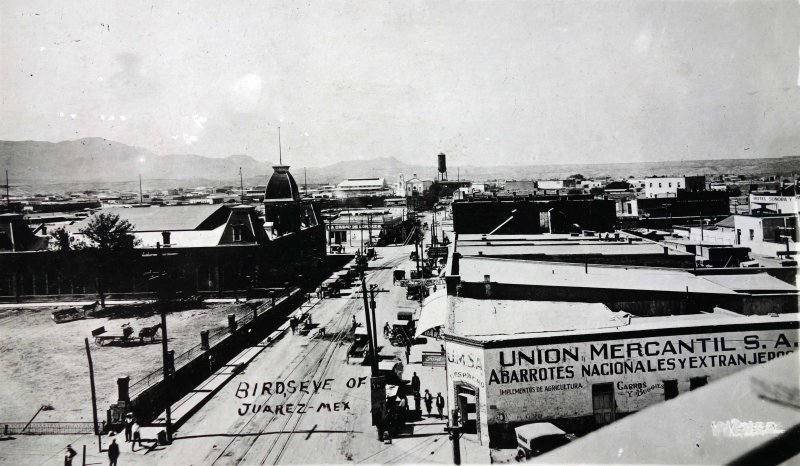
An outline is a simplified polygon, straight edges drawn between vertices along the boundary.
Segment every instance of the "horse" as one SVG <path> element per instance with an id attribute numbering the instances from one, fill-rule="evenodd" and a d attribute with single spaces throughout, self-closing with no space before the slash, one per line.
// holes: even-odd
<path id="1" fill-rule="evenodd" d="M 155 335 L 161 327 L 160 323 L 150 327 L 145 327 L 140 330 L 138 336 L 141 344 L 145 338 L 150 338 L 150 343 L 154 342 Z"/>
<path id="2" fill-rule="evenodd" d="M 100 305 L 99 301 L 95 301 L 94 303 L 82 306 L 82 310 L 83 310 L 85 316 L 87 312 L 95 312 Z"/>

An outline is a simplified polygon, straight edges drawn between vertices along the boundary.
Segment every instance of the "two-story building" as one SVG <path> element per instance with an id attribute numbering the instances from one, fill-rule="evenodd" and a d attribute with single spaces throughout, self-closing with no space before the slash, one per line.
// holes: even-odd
<path id="1" fill-rule="evenodd" d="M 697 176 L 667 177 L 651 177 L 645 178 L 644 183 L 645 197 L 649 198 L 676 197 L 679 190 L 687 192 L 696 192 L 705 190 L 705 176 L 699 175 Z"/>

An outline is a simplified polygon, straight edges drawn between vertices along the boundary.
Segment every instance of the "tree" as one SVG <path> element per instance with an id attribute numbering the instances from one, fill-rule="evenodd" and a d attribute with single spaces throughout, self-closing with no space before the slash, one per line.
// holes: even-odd
<path id="1" fill-rule="evenodd" d="M 131 232 L 136 228 L 129 221 L 121 219 L 119 215 L 102 213 L 93 217 L 86 226 L 79 230 L 88 240 L 85 245 L 85 249 L 93 251 L 95 255 L 96 271 L 96 286 L 102 308 L 105 307 L 105 295 L 107 287 L 108 272 L 112 270 L 114 265 L 119 264 L 122 257 L 133 250 L 140 242 Z"/>
<path id="2" fill-rule="evenodd" d="M 102 213 L 93 217 L 86 226 L 78 231 L 91 241 L 86 247 L 95 248 L 103 252 L 120 251 L 130 250 L 140 243 L 131 233 L 135 227 L 127 220 L 121 219 L 119 215 L 115 214 L 106 214 Z"/>
<path id="3" fill-rule="evenodd" d="M 50 245 L 50 248 L 54 250 L 65 251 L 72 249 L 72 245 L 73 239 L 68 231 L 63 227 L 59 227 L 51 232 L 50 235 L 53 241 Z"/>
<path id="4" fill-rule="evenodd" d="M 576 174 L 572 175 L 568 178 L 574 179 L 580 181 L 585 180 L 585 177 L 581 174 Z"/>

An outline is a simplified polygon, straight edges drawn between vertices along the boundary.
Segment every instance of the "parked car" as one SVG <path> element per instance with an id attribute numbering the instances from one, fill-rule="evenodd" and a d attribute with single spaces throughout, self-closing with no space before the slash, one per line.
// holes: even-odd
<path id="1" fill-rule="evenodd" d="M 533 423 L 520 426 L 515 429 L 518 446 L 517 455 L 517 459 L 526 459 L 546 453 L 568 443 L 576 438 L 574 434 L 569 434 L 551 423 Z"/>

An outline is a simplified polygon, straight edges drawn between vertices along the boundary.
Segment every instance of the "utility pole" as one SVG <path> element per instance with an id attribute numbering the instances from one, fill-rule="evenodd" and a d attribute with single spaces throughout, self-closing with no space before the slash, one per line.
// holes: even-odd
<path id="1" fill-rule="evenodd" d="M 378 361 L 376 348 L 377 344 L 374 320 L 374 314 L 372 317 L 367 295 L 367 290 L 364 271 L 361 272 L 361 283 L 366 322 L 365 323 L 368 334 L 368 346 L 370 358 L 371 377 L 370 380 L 370 397 L 371 405 L 372 425 L 376 427 L 379 440 L 383 440 L 383 424 L 385 405 L 385 379 L 379 375 L 378 368 Z M 374 313 L 374 297 L 373 302 L 372 313 Z"/>
<path id="2" fill-rule="evenodd" d="M 244 199 L 243 180 L 242 167 L 239 167 L 240 177 L 240 187 L 241 199 L 241 203 L 244 203 Z"/>
<path id="3" fill-rule="evenodd" d="M 378 345 L 377 344 L 377 330 L 376 328 L 377 320 L 375 316 L 376 306 L 375 294 L 377 290 L 378 286 L 377 284 L 371 284 L 369 288 L 370 294 L 370 303 L 372 323 L 372 333 L 374 340 L 375 350 L 377 354 Z"/>
<path id="4" fill-rule="evenodd" d="M 460 444 L 460 440 L 461 430 L 459 426 L 459 413 L 457 409 L 451 409 L 451 422 L 450 426 L 444 429 L 449 432 L 449 436 L 452 442 L 453 452 L 453 464 L 457 465 L 461 465 Z"/>
<path id="5" fill-rule="evenodd" d="M 365 279 L 365 275 L 362 271 L 361 280 L 362 290 L 365 312 L 366 326 L 368 333 L 368 344 L 370 355 L 372 376 L 378 376 L 378 365 L 376 349 L 376 336 L 373 330 L 372 320 Z"/>
<path id="6" fill-rule="evenodd" d="M 97 414 L 97 408 L 95 384 L 94 377 L 93 364 L 91 356 L 88 338 L 85 338 L 85 345 L 88 361 L 90 380 L 92 403 L 92 409 L 94 428 L 95 433 L 98 438 L 98 446 L 99 452 L 102 452 L 102 445 L 101 434 L 99 430 Z"/>
<path id="7" fill-rule="evenodd" d="M 157 296 L 157 303 L 161 319 L 162 345 L 163 381 L 164 386 L 165 414 L 166 428 L 165 426 L 166 439 L 168 444 L 172 442 L 171 409 L 171 394 L 172 364 L 168 348 L 168 338 L 166 316 L 166 278 L 167 273 L 163 264 L 162 247 L 161 243 L 156 243 L 158 267 L 158 272 L 150 272 L 150 279 L 155 283 Z"/>
<path id="8" fill-rule="evenodd" d="M 5 170 L 6 184 L 5 186 L 6 190 L 6 195 L 7 205 L 9 208 L 9 212 L 10 210 L 10 190 L 9 181 L 8 170 Z"/>

